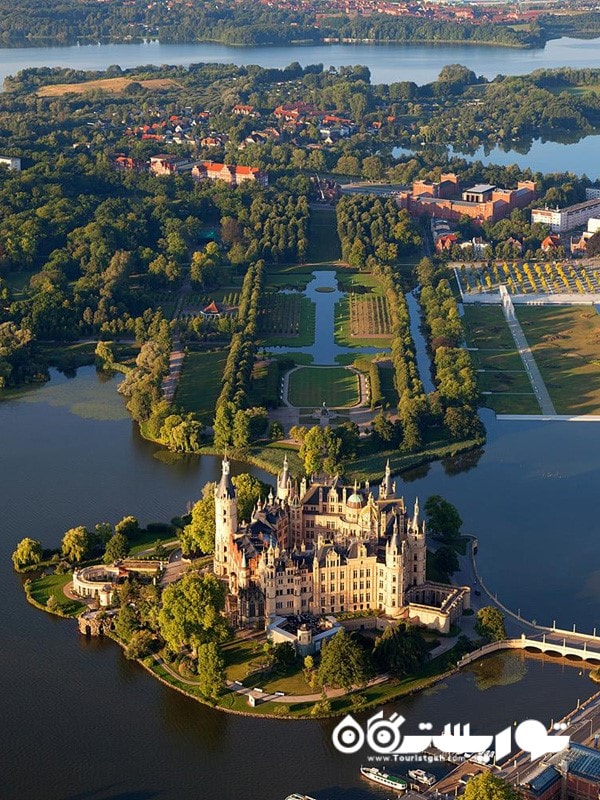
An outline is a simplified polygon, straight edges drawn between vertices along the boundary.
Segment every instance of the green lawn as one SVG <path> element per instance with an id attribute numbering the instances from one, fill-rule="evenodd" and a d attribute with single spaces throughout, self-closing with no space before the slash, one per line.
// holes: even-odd
<path id="1" fill-rule="evenodd" d="M 335 209 L 331 208 L 313 209 L 311 211 L 308 235 L 309 243 L 307 260 L 311 263 L 323 263 L 336 261 L 341 258 L 341 249 L 337 229 Z"/>
<path id="2" fill-rule="evenodd" d="M 292 404 L 298 407 L 319 407 L 324 402 L 330 407 L 341 407 L 355 405 L 359 399 L 359 384 L 357 375 L 352 371 L 339 367 L 303 367 L 290 374 L 289 399 Z"/>
<path id="3" fill-rule="evenodd" d="M 514 341 L 507 325 L 500 305 L 464 304 L 464 315 L 462 319 L 467 343 L 471 346 L 485 348 L 514 350 Z"/>
<path id="4" fill-rule="evenodd" d="M 215 404 L 221 390 L 221 380 L 227 358 L 227 350 L 206 352 L 189 352 L 185 357 L 181 374 L 175 396 L 175 403 L 181 407 L 186 412 L 194 412 L 204 424 L 211 424 L 214 416 Z"/>
<path id="5" fill-rule="evenodd" d="M 559 306 L 527 307 L 517 306 L 517 315 L 557 412 L 561 414 L 600 414 L 600 316 L 593 306 Z"/>
<path id="6" fill-rule="evenodd" d="M 252 372 L 252 376 L 250 393 L 250 404 L 256 406 L 264 406 L 268 408 L 276 408 L 279 404 L 279 393 L 280 373 L 277 361 L 264 359 L 255 361 Z"/>
<path id="7" fill-rule="evenodd" d="M 79 611 L 85 607 L 83 603 L 71 600 L 64 595 L 64 587 L 72 581 L 72 575 L 70 574 L 59 575 L 55 574 L 46 576 L 42 576 L 32 581 L 29 587 L 29 593 L 31 597 L 35 602 L 45 606 L 50 596 L 55 597 L 58 603 L 60 611 L 66 615 L 74 615 Z"/>
<path id="8" fill-rule="evenodd" d="M 542 413 L 538 402 L 533 392 L 529 395 L 520 395 L 496 394 L 483 397 L 486 407 L 490 408 L 497 414 L 526 414 L 537 415 Z"/>
<path id="9" fill-rule="evenodd" d="M 477 374 L 478 387 L 482 395 L 482 402 L 498 414 L 540 414 L 540 409 L 521 358 L 515 347 L 514 342 L 500 305 L 465 304 L 463 322 L 467 343 L 473 347 L 482 348 L 471 353 Z"/>

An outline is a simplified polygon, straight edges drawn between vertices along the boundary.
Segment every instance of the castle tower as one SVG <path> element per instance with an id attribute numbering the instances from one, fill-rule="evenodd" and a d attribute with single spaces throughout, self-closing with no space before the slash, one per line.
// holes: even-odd
<path id="1" fill-rule="evenodd" d="M 230 465 L 228 460 L 225 456 L 222 462 L 222 475 L 219 483 L 215 490 L 215 539 L 214 572 L 217 577 L 223 577 L 228 575 L 228 555 L 230 560 L 233 538 L 238 528 L 237 513 L 237 499 L 235 489 L 230 476 Z"/>
<path id="2" fill-rule="evenodd" d="M 409 524 L 407 534 L 407 540 L 404 578 L 406 587 L 422 585 L 426 580 L 426 548 L 425 523 L 420 521 L 419 514 L 419 502 L 417 497 L 414 507 L 413 516 Z"/>
<path id="3" fill-rule="evenodd" d="M 392 479 L 389 461 L 389 458 L 387 461 L 383 480 L 380 486 L 379 495 L 379 500 L 387 500 L 395 498 L 395 492 L 396 486 Z"/>
<path id="4" fill-rule="evenodd" d="M 289 465 L 287 455 L 284 456 L 283 469 L 279 474 L 277 480 L 277 499 L 285 501 L 289 499 L 291 488 L 291 480 L 289 472 Z"/>

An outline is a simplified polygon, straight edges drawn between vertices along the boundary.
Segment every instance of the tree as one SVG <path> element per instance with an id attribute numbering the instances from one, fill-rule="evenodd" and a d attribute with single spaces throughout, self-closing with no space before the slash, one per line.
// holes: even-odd
<path id="1" fill-rule="evenodd" d="M 324 454 L 324 434 L 323 429 L 319 426 L 314 426 L 308 430 L 303 439 L 300 449 L 299 454 L 304 464 L 305 473 L 309 475 L 317 473 L 322 469 Z"/>
<path id="2" fill-rule="evenodd" d="M 90 535 L 87 529 L 83 525 L 70 529 L 64 534 L 61 544 L 61 551 L 63 556 L 69 561 L 73 563 L 78 563 L 84 560 L 88 553 L 92 544 Z"/>
<path id="3" fill-rule="evenodd" d="M 219 648 L 216 642 L 208 642 L 199 646 L 197 668 L 199 686 L 200 690 L 205 697 L 215 700 L 217 700 L 224 688 L 225 663 Z"/>
<path id="4" fill-rule="evenodd" d="M 365 651 L 352 636 L 341 629 L 323 646 L 318 674 L 320 685 L 326 686 L 340 687 L 349 690 L 354 686 L 363 686 L 371 675 L 371 666 Z"/>
<path id="5" fill-rule="evenodd" d="M 120 639 L 125 642 L 129 642 L 135 632 L 139 629 L 139 625 L 135 611 L 129 603 L 124 603 L 120 608 L 115 618 L 114 627 L 115 632 Z"/>
<path id="6" fill-rule="evenodd" d="M 125 517 L 115 525 L 115 533 L 123 534 L 127 539 L 130 542 L 138 536 L 140 532 L 140 527 L 138 519 L 135 517 L 130 515 Z"/>
<path id="7" fill-rule="evenodd" d="M 296 663 L 296 653 L 292 644 L 288 642 L 284 642 L 275 644 L 272 650 L 272 661 L 274 668 L 282 671 L 283 672 L 288 670 Z"/>
<path id="8" fill-rule="evenodd" d="M 452 540 L 459 537 L 462 524 L 462 520 L 456 508 L 451 504 L 438 495 L 433 495 L 428 498 L 424 506 L 428 531 L 434 536 L 448 540 Z"/>
<path id="9" fill-rule="evenodd" d="M 103 559 L 105 564 L 109 564 L 121 560 L 126 557 L 129 550 L 129 546 L 128 541 L 125 535 L 121 533 L 115 533 L 107 543 Z"/>
<path id="10" fill-rule="evenodd" d="M 269 437 L 271 441 L 276 441 L 284 438 L 284 431 L 282 426 L 278 421 L 274 421 L 270 427 L 269 433 Z"/>
<path id="11" fill-rule="evenodd" d="M 469 779 L 466 785 L 463 796 L 465 800 L 520 800 L 521 795 L 509 782 L 497 776 L 491 772 L 485 771 Z"/>
<path id="12" fill-rule="evenodd" d="M 151 632 L 147 630 L 140 630 L 132 633 L 130 637 L 128 646 L 126 647 L 125 654 L 128 659 L 143 659 L 151 653 L 154 645 L 154 638 Z"/>
<path id="13" fill-rule="evenodd" d="M 114 365 L 114 354 L 111 345 L 108 343 L 103 341 L 99 341 L 95 349 L 96 364 L 101 369 L 111 370 Z"/>
<path id="14" fill-rule="evenodd" d="M 202 490 L 203 497 L 193 505 L 190 523 L 183 530 L 180 539 L 183 553 L 187 555 L 197 550 L 207 554 L 214 552 L 215 530 L 215 508 L 214 491 L 217 485 L 213 482 L 208 482 Z"/>
<path id="15" fill-rule="evenodd" d="M 26 537 L 20 541 L 12 555 L 13 566 L 16 571 L 20 571 L 27 567 L 37 565 L 41 560 L 43 551 L 40 541 Z"/>
<path id="16" fill-rule="evenodd" d="M 416 672 L 425 664 L 429 656 L 427 646 L 420 633 L 414 627 L 401 623 L 396 626 L 389 626 L 376 640 L 373 652 L 373 657 L 379 672 L 388 672 L 396 678 L 401 678 Z"/>
<path id="17" fill-rule="evenodd" d="M 477 613 L 477 617 L 475 629 L 478 634 L 488 641 L 499 641 L 506 638 L 506 631 L 504 623 L 504 615 L 496 606 L 487 606 L 480 609 Z"/>
<path id="18" fill-rule="evenodd" d="M 160 632 L 168 647 L 173 652 L 178 652 L 184 646 L 189 646 L 196 652 L 200 645 L 212 641 L 218 643 L 224 641 L 228 634 L 228 627 L 225 619 L 222 615 L 225 603 L 225 588 L 213 574 L 201 576 L 196 573 L 186 573 L 181 581 L 168 585 L 162 594 L 162 607 L 159 614 L 159 622 Z"/>
<path id="19" fill-rule="evenodd" d="M 259 499 L 267 496 L 270 491 L 270 486 L 251 475 L 246 473 L 232 477 L 232 481 L 235 486 L 238 504 L 238 519 L 243 520 L 249 520 L 256 505 Z"/>

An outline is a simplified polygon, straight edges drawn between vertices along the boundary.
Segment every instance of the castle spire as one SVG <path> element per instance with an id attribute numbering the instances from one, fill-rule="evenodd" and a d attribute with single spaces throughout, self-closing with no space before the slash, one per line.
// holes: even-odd
<path id="1" fill-rule="evenodd" d="M 419 525 L 419 501 L 417 496 L 416 498 L 414 508 L 413 518 L 412 525 L 413 523 L 413 528 L 417 533 Z"/>
<path id="2" fill-rule="evenodd" d="M 220 482 L 217 488 L 216 494 L 218 497 L 231 499 L 235 499 L 235 488 L 232 482 L 230 474 L 230 463 L 226 455 L 225 455 L 222 461 L 222 474 Z"/>

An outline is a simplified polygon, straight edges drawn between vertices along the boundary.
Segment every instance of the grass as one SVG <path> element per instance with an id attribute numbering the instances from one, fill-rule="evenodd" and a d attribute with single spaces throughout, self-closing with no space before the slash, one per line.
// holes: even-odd
<path id="1" fill-rule="evenodd" d="M 471 346 L 482 348 L 471 353 L 477 373 L 477 380 L 483 403 L 498 414 L 540 414 L 540 408 L 521 358 L 515 347 L 513 339 L 500 306 L 474 304 L 465 304 L 463 321 L 466 341 Z"/>
<path id="2" fill-rule="evenodd" d="M 73 616 L 83 609 L 85 605 L 76 601 L 68 599 L 64 593 L 64 587 L 73 580 L 71 573 L 61 575 L 55 574 L 49 575 L 45 575 L 33 580 L 28 587 L 27 594 L 35 604 L 46 609 L 46 605 L 50 596 L 55 597 L 58 604 L 58 610 L 62 615 Z"/>
<path id="3" fill-rule="evenodd" d="M 289 394 L 289 401 L 297 407 L 318 407 L 324 402 L 330 407 L 342 407 L 355 405 L 359 399 L 359 384 L 357 375 L 352 371 L 339 367 L 318 368 L 302 367 L 290 375 Z"/>
<path id="4" fill-rule="evenodd" d="M 311 210 L 308 237 L 309 241 L 308 253 L 307 258 L 310 263 L 322 263 L 338 261 L 341 257 L 341 248 L 337 231 L 336 214 L 333 208 L 313 209 Z"/>
<path id="5" fill-rule="evenodd" d="M 497 394 L 489 396 L 484 396 L 485 405 L 497 414 L 517 414 L 521 415 L 526 414 L 536 415 L 541 413 L 538 401 L 533 393 L 529 395 L 521 395 Z"/>
<path id="6" fill-rule="evenodd" d="M 268 408 L 273 408 L 279 406 L 279 393 L 280 373 L 277 361 L 264 359 L 255 361 L 252 372 L 252 377 L 250 393 L 250 404 L 256 406 L 264 406 Z"/>
<path id="7" fill-rule="evenodd" d="M 215 351 L 190 352 L 185 356 L 181 374 L 175 396 L 175 403 L 181 406 L 184 411 L 195 413 L 200 421 L 206 424 L 211 424 L 214 416 L 215 404 L 221 390 L 221 381 L 227 358 L 227 350 Z"/>
<path id="8" fill-rule="evenodd" d="M 120 77 L 92 80 L 79 83 L 57 84 L 40 87 L 36 93 L 41 97 L 58 97 L 69 93 L 82 94 L 89 91 L 98 90 L 109 92 L 113 94 L 120 94 L 132 83 L 138 83 L 143 87 L 149 89 L 169 89 L 182 88 L 180 84 L 171 79 L 157 79 L 139 80 L 133 77 L 126 78 Z"/>
<path id="9" fill-rule="evenodd" d="M 546 306 L 542 307 L 517 307 L 517 315 L 557 412 L 561 414 L 600 414 L 600 317 L 593 306 Z"/>
<path id="10" fill-rule="evenodd" d="M 504 349 L 514 351 L 515 346 L 500 305 L 495 305 L 464 304 L 464 315 L 462 319 L 467 344 L 481 348 Z"/>

